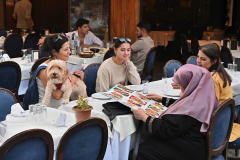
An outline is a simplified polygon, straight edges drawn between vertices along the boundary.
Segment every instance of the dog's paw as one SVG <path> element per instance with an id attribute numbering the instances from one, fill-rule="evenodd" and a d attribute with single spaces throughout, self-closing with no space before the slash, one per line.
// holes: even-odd
<path id="1" fill-rule="evenodd" d="M 69 103 L 69 99 L 63 99 L 62 102 L 62 104 L 68 104 Z"/>
<path id="2" fill-rule="evenodd" d="M 48 105 L 48 103 L 46 99 L 44 98 L 42 101 L 42 105 Z"/>

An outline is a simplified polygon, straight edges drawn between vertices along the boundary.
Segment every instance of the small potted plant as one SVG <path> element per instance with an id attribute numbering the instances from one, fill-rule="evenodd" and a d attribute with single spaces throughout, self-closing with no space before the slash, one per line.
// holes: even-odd
<path id="1" fill-rule="evenodd" d="M 88 101 L 87 99 L 83 99 L 86 97 L 79 96 L 78 100 L 77 101 L 77 106 L 75 106 L 71 109 L 75 111 L 75 115 L 76 119 L 77 122 L 82 121 L 86 119 L 90 118 L 91 112 L 91 111 L 93 108 L 92 106 L 88 105 Z"/>

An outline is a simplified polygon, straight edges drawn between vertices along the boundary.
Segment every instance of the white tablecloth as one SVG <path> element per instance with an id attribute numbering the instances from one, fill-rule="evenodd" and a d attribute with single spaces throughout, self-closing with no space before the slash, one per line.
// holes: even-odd
<path id="1" fill-rule="evenodd" d="M 220 48 L 221 46 L 221 42 L 217 40 L 209 40 L 211 41 L 203 40 L 198 40 L 199 44 L 199 46 L 203 46 L 203 45 L 211 43 L 215 43 L 219 45 Z M 191 51 L 191 40 L 187 40 L 188 46 L 188 50 Z"/>
<path id="2" fill-rule="evenodd" d="M 219 41 L 223 39 L 224 37 L 225 30 L 224 32 L 224 30 L 221 30 L 217 31 L 204 31 L 203 34 L 203 38 L 201 39 L 206 40 L 206 36 L 207 34 L 210 35 L 210 39 L 213 40 L 219 40 Z"/>
<path id="3" fill-rule="evenodd" d="M 149 35 L 153 40 L 156 47 L 157 45 L 166 47 L 168 45 L 168 41 L 174 41 L 175 39 L 175 31 L 151 31 Z"/>

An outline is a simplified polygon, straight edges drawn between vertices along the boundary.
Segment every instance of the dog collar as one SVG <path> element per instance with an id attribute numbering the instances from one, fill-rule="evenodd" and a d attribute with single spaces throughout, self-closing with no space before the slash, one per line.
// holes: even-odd
<path id="1" fill-rule="evenodd" d="M 53 85 L 55 85 L 57 89 L 61 89 L 61 88 L 63 84 L 64 83 L 60 83 L 56 84 Z"/>
<path id="2" fill-rule="evenodd" d="M 71 80 L 68 76 L 68 78 L 71 84 Z"/>

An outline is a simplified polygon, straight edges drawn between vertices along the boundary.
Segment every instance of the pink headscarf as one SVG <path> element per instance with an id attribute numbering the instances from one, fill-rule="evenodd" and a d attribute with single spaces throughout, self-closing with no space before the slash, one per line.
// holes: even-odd
<path id="1" fill-rule="evenodd" d="M 196 119 L 201 122 L 202 122 L 202 126 L 201 127 L 200 132 L 207 132 L 210 123 L 210 119 L 214 110 L 218 107 L 219 103 L 216 97 L 215 88 L 213 80 L 211 75 L 209 71 L 201 67 L 189 64 L 186 64 L 178 69 L 178 70 L 175 74 L 172 80 L 177 84 L 178 84 L 183 87 L 184 91 L 183 95 L 178 99 L 175 103 L 168 107 L 168 109 L 159 116 L 160 119 L 163 115 L 170 114 L 187 115 L 192 117 Z"/>

